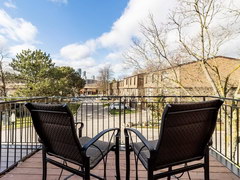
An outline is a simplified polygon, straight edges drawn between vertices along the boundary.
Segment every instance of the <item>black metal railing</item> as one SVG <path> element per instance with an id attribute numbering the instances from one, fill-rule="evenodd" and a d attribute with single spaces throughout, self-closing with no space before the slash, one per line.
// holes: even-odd
<path id="1" fill-rule="evenodd" d="M 16 166 L 18 162 L 23 160 L 38 150 L 40 145 L 37 140 L 37 136 L 33 127 L 32 121 L 29 113 L 24 106 L 25 102 L 47 102 L 48 98 L 44 97 L 45 98 L 34 98 L 28 99 L 12 100 L 4 102 L 0 102 L 0 140 L 1 144 L 0 151 L 0 175 L 12 168 Z"/>
<path id="2" fill-rule="evenodd" d="M 119 127 L 122 131 L 126 127 L 130 127 L 138 129 L 148 140 L 153 140 L 158 139 L 160 130 L 162 113 L 164 108 L 167 103 L 182 103 L 203 101 L 215 99 L 219 97 L 209 96 L 113 96 L 97 97 L 90 96 L 88 97 L 80 97 L 77 101 L 81 104 L 78 111 L 77 120 L 84 123 L 83 135 L 92 137 L 101 131 L 107 128 Z M 213 142 L 211 149 L 214 156 L 232 170 L 236 174 L 240 177 L 240 136 L 239 129 L 240 123 L 239 121 L 240 117 L 239 112 L 240 104 L 240 100 L 228 98 L 220 98 L 224 100 L 224 103 L 220 110 L 216 128 L 212 138 Z M 124 138 L 122 132 L 121 137 L 121 144 L 124 145 Z"/>
<path id="3" fill-rule="evenodd" d="M 28 101 L 55 103 L 68 103 L 74 115 L 76 122 L 80 122 L 84 123 L 82 135 L 85 136 L 93 137 L 104 129 L 118 127 L 122 130 L 126 127 L 130 127 L 138 129 L 148 140 L 153 140 L 158 139 L 161 125 L 161 118 L 164 107 L 168 103 L 176 103 L 195 102 L 215 99 L 218 97 L 208 96 L 83 96 L 74 98 L 64 97 L 53 97 L 13 101 L 0 103 L 0 108 L 2 104 L 0 111 L 1 125 L 0 124 L 1 154 L 0 158 L 1 166 L 1 173 L 7 170 L 11 167 L 37 150 L 39 146 L 37 139 L 29 114 L 23 104 Z M 212 154 L 227 166 L 239 176 L 240 174 L 240 162 L 239 123 L 240 114 L 239 116 L 240 100 L 228 98 L 221 98 L 224 100 L 224 104 L 221 108 L 215 131 L 213 137 L 213 144 L 211 148 Z M 121 136 L 121 144 L 124 145 L 124 138 L 122 132 Z M 17 120 L 12 121 L 13 114 L 14 112 Z M 103 141 L 109 137 L 104 136 Z"/>

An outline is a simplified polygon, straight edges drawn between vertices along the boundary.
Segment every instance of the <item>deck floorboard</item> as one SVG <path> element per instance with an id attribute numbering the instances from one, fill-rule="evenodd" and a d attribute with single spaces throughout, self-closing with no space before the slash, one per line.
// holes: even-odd
<path id="1" fill-rule="evenodd" d="M 41 180 L 42 178 L 41 151 L 21 163 L 16 167 L 5 175 L 0 178 L 3 180 Z M 235 175 L 223 165 L 217 161 L 212 157 L 210 157 L 210 179 L 221 180 L 239 180 L 240 178 Z M 107 180 L 115 180 L 114 158 L 114 154 L 110 153 L 108 158 L 107 171 Z M 58 179 L 61 169 L 48 163 L 48 175 L 47 180 L 54 180 Z M 196 170 L 190 171 L 191 179 L 197 180 L 201 180 L 204 176 L 202 168 Z M 125 180 L 125 156 L 124 152 L 120 152 L 120 156 L 121 179 Z M 146 172 L 143 166 L 139 163 L 139 169 L 138 174 L 140 180 L 146 180 Z M 103 174 L 103 163 L 101 163 L 90 172 L 102 176 Z M 135 179 L 135 167 L 134 163 L 133 156 L 131 156 L 131 180 Z M 61 179 L 71 174 L 67 171 L 63 171 L 63 175 Z M 69 179 L 73 180 L 82 179 L 78 176 L 73 176 Z M 189 179 L 186 173 L 180 179 Z M 91 178 L 94 179 L 96 178 Z M 174 179 L 176 178 L 171 178 Z"/>

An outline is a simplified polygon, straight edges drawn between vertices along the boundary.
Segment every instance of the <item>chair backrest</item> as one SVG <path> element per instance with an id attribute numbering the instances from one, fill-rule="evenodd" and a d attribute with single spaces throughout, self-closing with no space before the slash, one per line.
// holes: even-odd
<path id="1" fill-rule="evenodd" d="M 53 104 L 44 104 L 30 103 L 26 103 L 25 107 L 27 107 L 31 114 L 34 126 L 37 133 L 43 144 L 46 148 L 47 153 L 50 153 L 73 161 L 82 164 L 81 145 L 77 136 L 75 128 L 73 116 L 67 105 Z"/>
<path id="2" fill-rule="evenodd" d="M 171 104 L 167 105 L 164 111 L 161 124 L 161 129 L 158 143 L 156 148 L 157 154 L 155 160 L 155 166 L 158 167 L 171 164 L 179 164 L 182 162 L 188 162 L 192 160 L 200 159 L 202 158 L 210 140 L 216 125 L 218 111 L 224 101 L 218 100 L 214 100 L 212 101 L 208 101 L 195 103 L 179 104 Z"/>

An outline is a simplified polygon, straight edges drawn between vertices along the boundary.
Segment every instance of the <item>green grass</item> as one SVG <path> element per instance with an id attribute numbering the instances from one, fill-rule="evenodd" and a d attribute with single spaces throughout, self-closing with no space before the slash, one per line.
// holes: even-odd
<path id="1" fill-rule="evenodd" d="M 30 116 L 26 116 L 21 118 L 17 117 L 16 116 L 16 120 L 14 124 L 12 123 L 7 124 L 3 125 L 3 129 L 8 130 L 6 129 L 19 128 L 31 127 L 33 124 L 32 125 L 32 120 Z M 67 104 L 72 113 L 72 114 L 76 114 L 77 111 L 80 106 L 80 104 L 74 103 L 69 103 Z"/>
<path id="2" fill-rule="evenodd" d="M 32 126 L 32 121 L 29 115 L 28 117 L 18 118 L 17 117 L 15 123 L 12 123 L 4 125 L 3 128 L 3 129 L 7 130 L 5 129 L 19 128 L 23 128 Z"/>
<path id="3" fill-rule="evenodd" d="M 104 102 L 103 107 L 106 107 L 110 105 L 110 103 L 105 103 Z"/>
<path id="4" fill-rule="evenodd" d="M 67 103 L 68 106 L 72 113 L 72 114 L 76 114 L 78 109 L 80 106 L 80 104 L 76 103 Z"/>
<path id="5" fill-rule="evenodd" d="M 221 131 L 225 131 L 225 124 L 221 124 L 221 126 L 220 126 L 220 122 L 217 122 L 217 124 L 216 124 L 216 129 L 217 129 L 217 131 L 220 131 L 221 130 Z M 220 127 L 222 127 L 220 128 Z"/>

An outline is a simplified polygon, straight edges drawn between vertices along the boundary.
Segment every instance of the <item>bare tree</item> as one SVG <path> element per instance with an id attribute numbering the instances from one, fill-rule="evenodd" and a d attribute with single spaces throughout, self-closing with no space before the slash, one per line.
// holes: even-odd
<path id="1" fill-rule="evenodd" d="M 234 89 L 231 81 L 233 74 L 240 70 L 240 64 L 238 64 L 227 71 L 224 75 L 221 71 L 220 66 L 216 63 L 209 61 L 212 57 L 219 56 L 221 48 L 233 38 L 239 35 L 239 31 L 237 28 L 233 28 L 234 16 L 230 16 L 226 17 L 227 8 L 223 6 L 226 4 L 223 0 L 179 0 L 177 7 L 171 14 L 168 24 L 156 24 L 152 16 L 149 19 L 150 25 L 146 25 L 147 23 L 141 25 L 141 31 L 142 37 L 134 40 L 132 46 L 128 52 L 124 54 L 127 63 L 134 65 L 139 69 L 146 69 L 146 71 L 152 71 L 169 67 L 171 69 L 173 76 L 165 77 L 172 82 L 176 83 L 179 87 L 183 89 L 186 94 L 191 95 L 193 92 L 184 87 L 177 72 L 177 64 L 189 61 L 196 61 L 204 73 L 202 74 L 210 85 L 215 95 L 222 97 L 227 97 L 231 93 L 234 97 L 240 89 L 240 80 L 238 83 L 237 88 Z M 237 117 L 235 109 L 232 113 L 232 118 L 229 113 L 227 115 L 228 129 L 232 122 L 234 133 L 237 123 L 236 122 Z M 169 33 L 176 34 L 174 45 L 170 44 L 167 38 Z M 236 148 L 237 138 L 236 133 L 231 136 L 233 136 L 233 147 Z M 234 153 L 233 151 L 232 157 L 234 157 Z M 239 13 L 235 15 L 238 17 Z M 228 19 L 233 18 L 231 21 Z"/>
<path id="2" fill-rule="evenodd" d="M 4 53 L 6 52 L 2 49 L 0 49 L 0 76 L 2 85 L 1 88 L 1 96 L 6 97 L 7 97 L 6 81 L 6 71 L 4 69 L 4 59 L 7 58 L 7 53 Z"/>
<path id="3" fill-rule="evenodd" d="M 208 63 L 208 59 L 218 55 L 220 50 L 223 45 L 236 35 L 237 32 L 232 29 L 225 19 L 219 22 L 219 19 L 223 18 L 224 11 L 227 11 L 223 6 L 223 1 L 219 0 L 187 0 L 185 1 L 179 1 L 179 5 L 177 9 L 173 11 L 170 19 L 170 24 L 172 25 L 173 29 L 177 31 L 178 36 L 178 40 L 183 53 L 191 59 L 200 62 L 201 67 L 207 79 L 216 95 L 222 97 L 226 97 L 229 92 L 230 92 L 231 86 L 229 86 L 229 80 L 235 71 L 239 70 L 240 65 L 232 68 L 227 75 L 223 79 L 219 70 L 218 66 L 213 65 Z M 189 32 L 194 29 L 195 33 Z"/>
<path id="4" fill-rule="evenodd" d="M 168 25 L 164 24 L 157 25 L 154 19 L 153 15 L 150 14 L 148 18 L 148 23 L 141 24 L 141 28 L 140 30 L 142 37 L 133 39 L 133 42 L 130 49 L 124 53 L 125 62 L 136 69 L 141 72 L 149 72 L 158 71 L 163 69 L 169 67 L 172 75 L 170 76 L 164 76 L 164 78 L 155 78 L 154 82 L 160 81 L 159 84 L 161 83 L 164 88 L 165 84 L 168 84 L 163 82 L 170 82 L 177 85 L 179 87 L 188 95 L 191 95 L 181 82 L 178 71 L 178 64 L 185 62 L 184 58 L 182 54 L 177 52 L 179 49 L 169 45 L 168 42 L 169 30 Z"/>
<path id="5" fill-rule="evenodd" d="M 99 75 L 98 77 L 99 81 L 99 85 L 102 90 L 103 94 L 109 94 L 108 89 L 109 83 L 112 76 L 112 74 L 111 65 L 105 65 L 104 67 L 99 70 Z"/>
<path id="6" fill-rule="evenodd" d="M 240 15 L 240 3 L 236 3 L 239 1 L 231 0 L 230 0 L 228 5 L 227 8 L 228 12 L 227 15 L 229 16 L 233 16 L 233 21 L 234 19 L 233 23 L 237 23 L 238 22 L 239 24 L 240 17 L 239 19 Z"/>
<path id="7" fill-rule="evenodd" d="M 130 64 L 141 71 L 153 71 L 161 69 L 165 67 L 171 67 L 173 75 L 170 80 L 175 83 L 184 90 L 185 93 L 191 95 L 179 80 L 178 74 L 176 70 L 179 63 L 190 61 L 198 61 L 202 69 L 207 80 L 210 84 L 215 94 L 220 97 L 226 97 L 232 89 L 232 86 L 230 80 L 233 74 L 240 69 L 240 65 L 237 66 L 228 71 L 228 74 L 223 77 L 217 65 L 209 63 L 209 59 L 218 55 L 222 46 L 227 42 L 238 35 L 236 29 L 231 28 L 232 21 L 226 21 L 225 16 L 226 9 L 223 5 L 223 1 L 219 0 L 180 0 L 177 8 L 171 14 L 169 23 L 157 25 L 154 20 L 152 15 L 149 16 L 149 23 L 145 23 L 141 25 L 141 38 L 134 38 L 131 48 L 124 55 L 127 63 Z M 167 38 L 169 36 L 169 32 L 173 34 L 177 34 L 175 41 L 170 44 Z M 237 93 L 231 92 L 234 96 Z"/>
<path id="8" fill-rule="evenodd" d="M 158 70 L 162 68 L 166 65 L 165 60 L 170 62 L 168 56 L 169 54 L 166 42 L 167 32 L 167 30 L 162 27 L 157 26 L 155 22 L 152 14 L 150 14 L 147 20 L 148 20 L 148 25 L 144 24 L 146 23 L 140 24 L 140 27 L 141 37 L 136 37 L 132 39 L 132 44 L 130 49 L 124 53 L 124 56 L 126 60 L 125 62 L 135 67 L 135 69 L 145 71 L 150 69 L 151 71 L 154 70 Z"/>
<path id="9" fill-rule="evenodd" d="M 230 80 L 232 76 L 235 72 L 240 70 L 240 63 L 231 69 L 229 69 L 228 73 L 224 77 L 219 68 L 216 64 L 210 64 L 208 59 L 215 56 L 219 54 L 221 47 L 232 38 L 237 35 L 238 31 L 235 31 L 231 26 L 233 21 L 229 21 L 230 17 L 229 16 L 227 21 L 224 16 L 226 15 L 226 9 L 224 6 L 224 1 L 218 0 L 188 0 L 184 1 L 180 1 L 178 8 L 172 13 L 171 19 L 171 23 L 177 32 L 178 36 L 178 40 L 184 53 L 190 58 L 195 60 L 199 62 L 206 78 L 211 85 L 212 88 L 216 95 L 220 97 L 227 97 L 232 89 L 232 85 Z M 225 109 L 226 116 L 228 125 L 227 127 L 229 132 L 232 125 L 232 134 L 227 133 L 227 143 L 230 147 L 231 142 L 234 150 L 231 155 L 228 151 L 229 157 L 235 158 L 235 156 L 238 138 L 237 135 L 237 109 L 233 107 L 233 112 L 229 112 Z M 188 32 L 189 28 L 194 28 L 196 33 L 191 35 L 190 36 Z M 232 93 L 234 97 L 236 95 L 240 85 L 240 80 L 237 87 Z M 218 20 L 222 18 L 222 22 Z M 231 135 L 233 141 L 230 140 Z M 238 15 L 236 13 L 236 18 Z M 234 106 L 236 104 L 231 104 Z"/>

